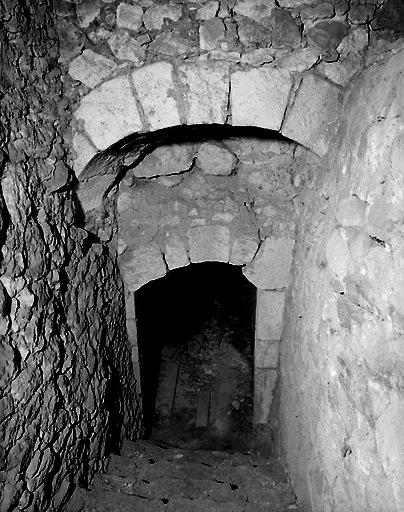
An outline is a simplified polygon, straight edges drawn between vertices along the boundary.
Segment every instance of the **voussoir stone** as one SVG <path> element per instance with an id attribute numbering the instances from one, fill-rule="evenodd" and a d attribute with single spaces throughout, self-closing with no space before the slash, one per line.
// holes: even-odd
<path id="1" fill-rule="evenodd" d="M 129 290 L 135 291 L 148 282 L 164 276 L 167 272 L 167 268 L 163 258 L 163 254 L 158 246 L 153 243 L 148 245 L 125 251 L 121 256 L 119 262 L 124 282 Z"/>
<path id="2" fill-rule="evenodd" d="M 138 41 L 134 38 L 125 30 L 119 30 L 109 38 L 108 43 L 114 55 L 119 59 L 124 60 L 128 60 L 137 63 L 141 62 L 145 57 L 145 51 Z"/>
<path id="3" fill-rule="evenodd" d="M 133 83 L 148 123 L 151 129 L 155 130 L 180 124 L 180 118 L 176 100 L 176 89 L 173 79 L 173 68 L 172 64 L 163 61 L 144 66 L 134 71 L 132 75 Z"/>
<path id="4" fill-rule="evenodd" d="M 243 268 L 243 272 L 247 279 L 255 285 L 258 289 L 265 290 L 269 290 L 285 288 L 289 285 L 291 278 L 291 271 L 292 251 L 295 241 L 287 238 L 278 239 L 272 238 L 267 238 L 262 244 L 258 252 L 252 262 Z"/>
<path id="5" fill-rule="evenodd" d="M 196 162 L 198 166 L 205 174 L 220 175 L 229 175 L 235 167 L 237 160 L 235 156 L 225 147 L 221 144 L 208 142 L 204 142 L 199 148 Z"/>
<path id="6" fill-rule="evenodd" d="M 268 67 L 262 67 L 259 69 L 254 69 L 247 71 L 239 71 L 234 73 L 231 78 L 231 94 L 232 124 L 235 126 L 255 126 L 278 131 L 280 129 L 287 105 L 289 95 L 292 85 L 292 81 L 291 76 L 287 72 Z"/>
<path id="7" fill-rule="evenodd" d="M 105 79 L 117 68 L 117 64 L 112 60 L 105 57 L 90 50 L 84 50 L 84 52 L 69 63 L 69 73 L 72 78 L 81 82 L 88 87 L 93 88 L 98 84 Z"/>
<path id="8" fill-rule="evenodd" d="M 132 91 L 127 77 L 116 77 L 98 87 L 82 98 L 80 107 L 74 112 L 75 118 L 84 125 L 85 130 L 97 148 L 101 150 L 105 149 L 122 138 L 134 132 L 142 131 L 143 127 Z"/>
<path id="9" fill-rule="evenodd" d="M 208 226 L 207 225 L 190 228 L 187 233 L 189 244 L 189 253 L 191 262 L 194 263 L 209 261 L 229 262 L 229 255 L 230 233 L 227 227 L 218 225 Z"/>
<path id="10" fill-rule="evenodd" d="M 229 87 L 229 69 L 228 64 L 220 62 L 199 62 L 201 61 L 184 64 L 179 67 L 178 73 L 182 88 L 182 95 L 184 103 L 186 124 L 210 124 L 214 123 L 223 124 L 226 122 Z"/>
<path id="11" fill-rule="evenodd" d="M 243 265 L 251 262 L 255 255 L 257 251 L 259 242 L 257 238 L 253 238 L 246 236 L 241 236 L 234 239 L 231 249 L 230 258 L 230 263 L 236 265 Z"/>
<path id="12" fill-rule="evenodd" d="M 166 243 L 164 252 L 167 265 L 170 270 L 183 267 L 189 265 L 190 261 L 185 246 L 184 242 L 177 236 L 173 236 L 168 239 Z"/>
<path id="13" fill-rule="evenodd" d="M 313 74 L 308 74 L 302 80 L 292 107 L 283 124 L 281 132 L 285 136 L 297 142 L 310 149 L 320 156 L 323 156 L 327 151 L 330 143 L 336 131 L 338 118 L 340 113 L 342 100 L 342 93 L 339 87 L 324 79 Z"/>

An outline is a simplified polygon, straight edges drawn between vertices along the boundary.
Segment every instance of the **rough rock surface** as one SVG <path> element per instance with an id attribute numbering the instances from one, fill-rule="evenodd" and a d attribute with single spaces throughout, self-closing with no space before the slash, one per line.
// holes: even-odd
<path id="1" fill-rule="evenodd" d="M 404 410 L 402 383 L 404 378 L 403 325 L 403 186 L 402 172 L 403 150 L 403 87 L 404 51 L 385 56 L 352 85 L 344 113 L 345 121 L 340 133 L 341 142 L 329 156 L 329 171 L 318 177 L 307 195 L 301 210 L 290 302 L 287 311 L 281 361 L 282 372 L 281 393 L 281 427 L 284 434 L 283 448 L 298 495 L 310 509 L 350 512 L 361 510 L 399 512 L 404 506 L 404 441 L 402 425 Z"/>
<path id="2" fill-rule="evenodd" d="M 127 422 L 135 432 L 138 427 L 137 400 L 131 389 L 133 382 L 126 333 L 122 327 L 124 320 L 122 287 L 115 262 L 107 248 L 95 242 L 87 232 L 76 225 L 76 210 L 73 191 L 69 190 L 70 176 L 64 161 L 69 141 L 67 127 L 70 122 L 66 101 L 62 99 L 62 80 L 58 66 L 57 35 L 50 2 L 32 2 L 24 7 L 21 2 L 10 1 L 2 17 L 5 21 L 0 28 L 3 45 L 2 64 L 4 75 L 0 113 L 2 127 L 1 152 L 2 188 L 1 201 L 1 234 L 2 256 L 0 271 L 0 439 L 1 479 L 0 510 L 6 512 L 18 510 L 58 511 L 65 504 L 78 481 L 84 486 L 104 464 L 106 452 L 119 446 L 121 430 Z M 117 378 L 124 384 L 117 393 Z"/>

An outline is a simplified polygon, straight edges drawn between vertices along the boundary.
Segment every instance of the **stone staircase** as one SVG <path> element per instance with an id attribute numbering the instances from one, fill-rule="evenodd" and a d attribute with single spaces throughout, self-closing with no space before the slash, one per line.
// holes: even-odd
<path id="1" fill-rule="evenodd" d="M 141 441 L 124 443 L 121 456 L 112 456 L 107 473 L 95 477 L 91 490 L 77 489 L 67 512 L 262 512 L 285 512 L 294 511 L 303 512 L 302 508 L 296 504 L 296 496 L 278 460 L 265 458 L 251 452 L 245 453 L 183 449 L 175 447 L 163 441 Z"/>

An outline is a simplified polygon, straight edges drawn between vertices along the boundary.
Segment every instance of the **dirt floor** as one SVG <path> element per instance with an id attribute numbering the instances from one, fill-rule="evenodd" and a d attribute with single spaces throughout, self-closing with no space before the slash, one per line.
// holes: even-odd
<path id="1" fill-rule="evenodd" d="M 121 456 L 112 455 L 107 474 L 97 475 L 90 490 L 78 489 L 67 512 L 270 512 L 304 511 L 297 503 L 295 494 L 282 468 L 277 460 L 264 458 L 250 451 L 243 453 L 210 450 L 186 449 L 173 446 L 161 440 L 156 439 L 149 441 L 125 442 Z"/>

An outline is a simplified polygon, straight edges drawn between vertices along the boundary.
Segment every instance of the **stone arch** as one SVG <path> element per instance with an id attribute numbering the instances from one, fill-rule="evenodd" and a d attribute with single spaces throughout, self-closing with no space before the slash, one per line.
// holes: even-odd
<path id="1" fill-rule="evenodd" d="M 116 76 L 102 83 L 82 98 L 74 114 L 75 121 L 73 140 L 76 157 L 74 164 L 75 171 L 79 174 L 96 153 L 104 150 L 130 134 L 149 132 L 180 125 L 225 124 L 236 126 L 253 126 L 273 130 L 304 146 L 320 156 L 325 155 L 335 132 L 343 94 L 340 87 L 312 72 L 299 73 L 276 68 L 272 65 L 264 65 L 254 68 L 218 61 L 189 60 L 177 66 L 167 61 L 155 62 Z"/>

